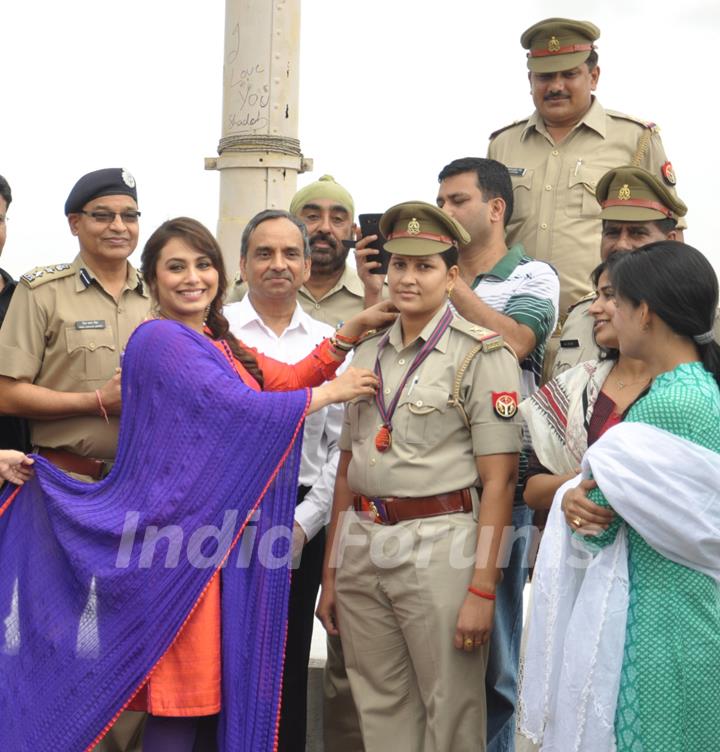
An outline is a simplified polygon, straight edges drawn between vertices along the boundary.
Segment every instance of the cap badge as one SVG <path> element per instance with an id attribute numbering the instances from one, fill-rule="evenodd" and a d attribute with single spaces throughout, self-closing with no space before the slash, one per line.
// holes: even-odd
<path id="1" fill-rule="evenodd" d="M 122 180 L 128 187 L 132 189 L 136 187 L 136 182 L 133 176 L 130 172 L 123 168 L 122 173 Z"/>
<path id="2" fill-rule="evenodd" d="M 419 221 L 414 217 L 408 222 L 407 228 L 407 232 L 411 235 L 416 235 L 420 233 L 421 229 Z"/>
<path id="3" fill-rule="evenodd" d="M 549 52 L 553 53 L 557 53 L 561 48 L 560 42 L 558 38 L 553 35 L 548 42 L 547 48 Z"/>
<path id="4" fill-rule="evenodd" d="M 501 418 L 506 419 L 510 419 L 516 414 L 518 407 L 518 398 L 516 392 L 492 392 L 492 400 L 494 411 Z"/>
<path id="5" fill-rule="evenodd" d="M 631 191 L 629 185 L 626 183 L 619 189 L 618 194 L 618 199 L 623 200 L 629 200 L 631 197 Z"/>
<path id="6" fill-rule="evenodd" d="M 674 186 L 676 183 L 676 177 L 672 165 L 668 160 L 661 166 L 661 173 L 664 179 L 669 185 Z"/>

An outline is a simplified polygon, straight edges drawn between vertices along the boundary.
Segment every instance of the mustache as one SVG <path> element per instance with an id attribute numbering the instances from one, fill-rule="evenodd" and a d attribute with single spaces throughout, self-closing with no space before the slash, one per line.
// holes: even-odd
<path id="1" fill-rule="evenodd" d="M 330 234 L 322 232 L 317 232 L 310 236 L 309 241 L 311 247 L 318 241 L 322 241 L 330 245 L 333 249 L 337 250 L 338 246 L 337 240 Z"/>
<path id="2" fill-rule="evenodd" d="M 288 272 L 280 272 L 278 273 L 274 272 L 270 272 L 266 274 L 262 277 L 266 280 L 280 279 L 287 280 L 292 282 L 293 280 L 292 275 Z"/>
<path id="3" fill-rule="evenodd" d="M 569 95 L 560 93 L 550 93 L 544 97 L 544 101 L 551 101 L 556 100 L 569 99 L 570 97 Z"/>

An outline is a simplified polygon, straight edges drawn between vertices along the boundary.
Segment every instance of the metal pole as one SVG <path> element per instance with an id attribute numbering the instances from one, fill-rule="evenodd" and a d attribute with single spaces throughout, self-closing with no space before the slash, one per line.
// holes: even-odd
<path id="1" fill-rule="evenodd" d="M 220 202 L 217 235 L 231 277 L 238 268 L 242 230 L 253 215 L 264 208 L 287 208 L 296 189 L 296 173 L 312 168 L 311 162 L 302 158 L 298 136 L 300 0 L 226 0 L 222 134 L 218 147 L 218 157 L 205 160 L 206 169 L 220 170 Z"/>

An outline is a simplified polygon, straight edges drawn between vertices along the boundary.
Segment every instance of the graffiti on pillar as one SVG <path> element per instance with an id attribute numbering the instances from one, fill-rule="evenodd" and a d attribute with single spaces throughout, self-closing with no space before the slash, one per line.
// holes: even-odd
<path id="1" fill-rule="evenodd" d="M 229 94 L 228 107 L 228 129 L 234 133 L 253 133 L 266 128 L 269 122 L 269 108 L 270 94 L 265 65 L 241 58 L 240 49 L 240 34 L 239 23 L 232 30 L 233 42 L 226 58 L 226 80 Z"/>

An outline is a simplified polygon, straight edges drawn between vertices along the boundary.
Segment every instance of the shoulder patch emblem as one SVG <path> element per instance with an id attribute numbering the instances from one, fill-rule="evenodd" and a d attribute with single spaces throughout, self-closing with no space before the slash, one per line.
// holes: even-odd
<path id="1" fill-rule="evenodd" d="M 667 184 L 672 186 L 676 185 L 676 178 L 673 167 L 670 161 L 666 161 L 661 168 L 661 172 L 662 176 Z"/>
<path id="2" fill-rule="evenodd" d="M 493 408 L 498 417 L 507 420 L 511 419 L 517 413 L 518 405 L 518 397 L 516 392 L 492 392 L 492 400 Z"/>

